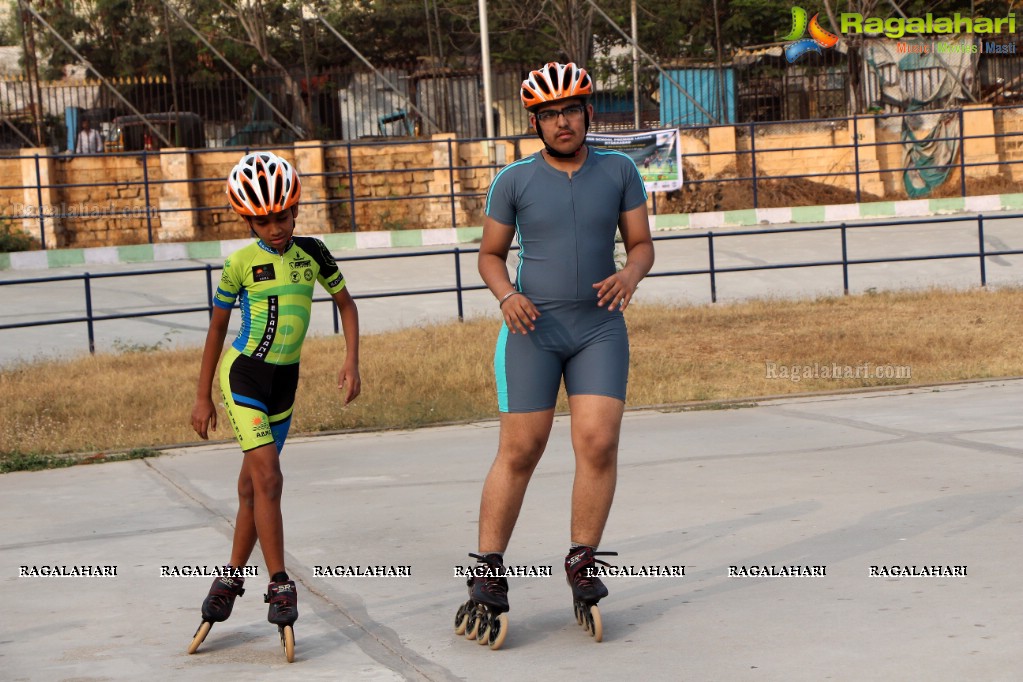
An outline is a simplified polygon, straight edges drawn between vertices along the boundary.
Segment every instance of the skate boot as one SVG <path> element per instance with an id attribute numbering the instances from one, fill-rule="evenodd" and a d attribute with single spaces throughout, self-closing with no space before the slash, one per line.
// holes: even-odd
<path id="1" fill-rule="evenodd" d="M 470 598 L 458 608 L 455 620 L 455 633 L 471 640 L 475 638 L 480 645 L 489 645 L 492 650 L 498 650 L 504 642 L 507 632 L 509 604 L 507 596 L 508 584 L 501 555 L 493 554 L 481 555 L 470 553 L 469 556 L 478 560 L 466 582 Z"/>
<path id="2" fill-rule="evenodd" d="M 298 616 L 297 603 L 297 594 L 295 582 L 288 580 L 269 583 L 268 592 L 264 596 L 264 601 L 269 604 L 268 615 L 268 621 L 278 626 L 282 646 L 288 662 L 293 662 L 295 641 L 293 625 Z"/>
<path id="3" fill-rule="evenodd" d="M 607 588 L 595 573 L 599 564 L 610 566 L 608 562 L 594 558 L 598 556 L 617 556 L 617 552 L 595 552 L 591 547 L 578 547 L 569 552 L 565 560 L 566 578 L 572 590 L 576 621 L 598 642 L 602 641 L 602 623 L 597 603 L 609 594 Z"/>
<path id="4" fill-rule="evenodd" d="M 234 602 L 237 596 L 244 594 L 244 578 L 225 577 L 217 577 L 213 582 L 208 595 L 202 605 L 202 614 L 203 620 L 213 623 L 222 622 L 228 619 L 233 609 Z"/>
<path id="5" fill-rule="evenodd" d="M 213 624 L 227 620 L 231 614 L 235 599 L 244 593 L 244 578 L 223 576 L 214 580 L 209 592 L 202 605 L 202 621 L 194 636 L 188 650 L 188 654 L 193 654 L 202 643 L 208 634 Z"/>

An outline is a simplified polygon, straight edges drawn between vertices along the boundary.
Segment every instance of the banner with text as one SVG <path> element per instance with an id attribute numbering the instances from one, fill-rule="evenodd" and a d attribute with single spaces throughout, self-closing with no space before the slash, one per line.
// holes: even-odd
<path id="1" fill-rule="evenodd" d="M 648 191 L 666 192 L 681 189 L 683 182 L 678 128 L 625 134 L 603 134 L 591 133 L 587 135 L 587 141 L 593 145 L 616 150 L 627 154 L 636 163 Z"/>

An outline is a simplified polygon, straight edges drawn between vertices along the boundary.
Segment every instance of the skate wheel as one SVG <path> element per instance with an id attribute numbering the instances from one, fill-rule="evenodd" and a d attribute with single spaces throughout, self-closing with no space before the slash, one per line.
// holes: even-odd
<path id="1" fill-rule="evenodd" d="M 213 623 L 207 621 L 203 621 L 195 633 L 187 651 L 188 654 L 194 654 L 202 643 L 210 631 Z"/>
<path id="2" fill-rule="evenodd" d="M 478 611 L 474 608 L 468 611 L 464 634 L 465 638 L 471 640 L 476 638 L 478 629 L 482 620 Z"/>
<path id="3" fill-rule="evenodd" d="M 488 630 L 488 641 L 491 650 L 498 650 L 503 644 L 507 634 L 508 618 L 506 613 L 502 613 L 493 619 Z"/>
<path id="4" fill-rule="evenodd" d="M 488 612 L 485 616 L 481 618 L 478 626 L 476 640 L 477 644 L 482 645 L 488 644 L 489 640 L 489 633 L 493 624 L 493 615 Z"/>
<path id="5" fill-rule="evenodd" d="M 584 619 L 582 610 L 581 606 L 578 602 L 574 602 L 574 612 L 576 620 L 578 625 L 583 626 L 584 624 Z"/>
<path id="6" fill-rule="evenodd" d="M 590 606 L 587 621 L 588 627 L 587 629 L 594 638 L 596 642 L 601 642 L 603 632 L 601 615 L 596 604 Z"/>
<path id="7" fill-rule="evenodd" d="M 456 612 L 455 621 L 455 634 L 464 637 L 469 618 L 469 614 L 473 607 L 471 602 L 466 602 L 461 605 Z"/>
<path id="8" fill-rule="evenodd" d="M 280 635 L 282 647 L 286 656 L 287 662 L 291 663 L 294 661 L 295 641 L 293 626 L 289 625 L 279 626 Z"/>

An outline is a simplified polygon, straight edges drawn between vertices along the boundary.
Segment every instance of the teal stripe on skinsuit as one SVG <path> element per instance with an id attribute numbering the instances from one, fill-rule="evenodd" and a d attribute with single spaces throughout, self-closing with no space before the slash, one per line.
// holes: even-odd
<path id="1" fill-rule="evenodd" d="M 514 166 L 532 163 L 535 161 L 535 157 L 530 156 L 510 164 L 501 170 L 495 177 L 488 189 L 485 210 L 485 214 L 489 215 L 489 210 L 492 194 L 495 187 L 500 176 Z M 522 258 L 524 251 L 521 246 L 521 238 L 519 241 L 520 246 L 519 261 L 516 271 L 516 289 L 521 291 L 521 280 Z M 517 236 L 520 236 L 518 221 L 516 220 L 515 228 Z"/>
<path id="2" fill-rule="evenodd" d="M 522 278 L 521 273 L 526 252 L 522 242 L 521 233 L 517 218 L 516 220 L 515 230 L 516 232 L 516 238 L 519 244 L 518 261 L 516 269 L 516 278 L 515 287 L 518 291 L 522 292 Z"/>
<path id="3" fill-rule="evenodd" d="M 499 334 L 496 346 L 494 358 L 494 363 L 498 402 L 500 412 L 504 413 L 509 411 L 508 394 L 507 371 L 505 360 L 507 340 L 509 331 L 506 324 L 502 324 L 501 330 Z"/>
<path id="4" fill-rule="evenodd" d="M 501 175 L 514 166 L 531 163 L 535 160 L 533 157 L 528 157 L 515 162 L 503 168 L 495 177 L 488 190 L 485 208 L 485 214 L 489 216 L 489 209 L 491 201 L 491 196 L 493 189 Z"/>
<path id="5" fill-rule="evenodd" d="M 628 159 L 636 169 L 638 175 L 642 176 L 633 158 L 627 154 L 616 150 L 600 149 L 593 149 L 594 153 L 601 155 L 618 155 Z M 648 199 L 649 197 L 645 187 L 645 183 L 644 182 L 643 189 L 644 198 Z"/>

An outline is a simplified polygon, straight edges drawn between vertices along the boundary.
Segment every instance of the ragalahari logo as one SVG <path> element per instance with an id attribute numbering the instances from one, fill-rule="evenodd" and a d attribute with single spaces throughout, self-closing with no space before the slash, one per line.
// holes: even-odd
<path id="1" fill-rule="evenodd" d="M 838 36 L 822 28 L 818 20 L 819 14 L 815 14 L 807 23 L 807 12 L 799 6 L 793 6 L 792 11 L 792 27 L 790 33 L 782 39 L 790 42 L 785 48 L 785 52 L 788 62 L 793 63 L 808 52 L 812 51 L 823 55 L 823 49 L 829 49 L 835 46 L 839 40 Z M 810 37 L 802 38 L 808 28 Z"/>

